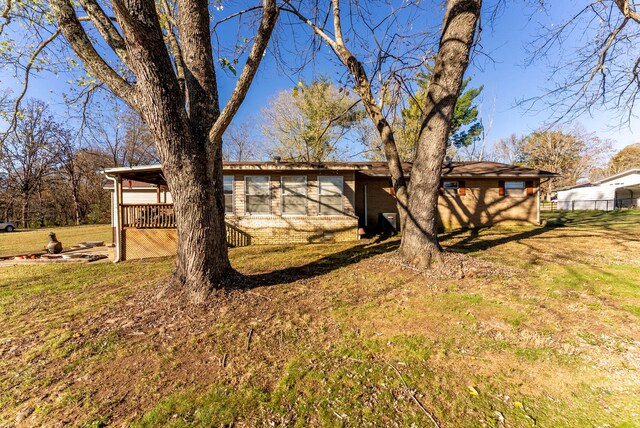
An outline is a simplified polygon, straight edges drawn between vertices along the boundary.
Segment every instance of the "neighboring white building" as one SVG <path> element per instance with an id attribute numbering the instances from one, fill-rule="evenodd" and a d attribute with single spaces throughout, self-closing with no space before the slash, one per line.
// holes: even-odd
<path id="1" fill-rule="evenodd" d="M 638 207 L 640 204 L 640 168 L 634 168 L 589 184 L 579 185 L 557 191 L 557 206 L 558 210 L 612 210 L 622 208 Z"/>

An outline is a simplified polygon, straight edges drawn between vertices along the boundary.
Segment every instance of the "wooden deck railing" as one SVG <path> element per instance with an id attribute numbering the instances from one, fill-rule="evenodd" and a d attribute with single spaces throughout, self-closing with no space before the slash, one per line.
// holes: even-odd
<path id="1" fill-rule="evenodd" d="M 168 229 L 176 227 L 173 204 L 122 204 L 122 218 L 121 220 L 123 228 L 133 228 Z M 251 242 L 251 237 L 240 229 L 226 222 L 226 230 L 227 242 L 229 246 L 234 247 L 248 246 Z"/>
<path id="2" fill-rule="evenodd" d="M 241 247 L 250 245 L 251 241 L 250 239 L 251 237 L 240 229 L 226 222 L 226 234 L 227 242 L 228 246 L 233 247 Z"/>

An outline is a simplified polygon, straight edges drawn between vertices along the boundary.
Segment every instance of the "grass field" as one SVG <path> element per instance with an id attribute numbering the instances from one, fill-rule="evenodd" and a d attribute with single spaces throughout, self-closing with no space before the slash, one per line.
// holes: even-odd
<path id="1" fill-rule="evenodd" d="M 39 229 L 18 229 L 10 233 L 0 232 L 0 257 L 42 251 L 46 246 L 49 241 L 48 234 L 54 232 L 58 240 L 63 243 L 63 247 L 67 248 L 80 242 L 89 241 L 100 241 L 111 242 L 112 238 L 111 225 L 88 225 L 86 226 L 45 228 Z"/>
<path id="2" fill-rule="evenodd" d="M 431 417 L 442 426 L 640 427 L 640 212 L 615 213 L 549 213 L 548 227 L 499 228 L 444 234 L 442 240 L 449 253 L 446 267 L 423 275 L 399 264 L 392 256 L 399 240 L 328 245 L 249 247 L 231 250 L 232 263 L 251 287 L 217 295 L 215 302 L 203 307 L 185 307 L 170 298 L 156 298 L 172 269 L 172 259 L 100 264 L 23 266 L 0 269 L 0 426 L 67 425 L 93 427 L 115 425 L 188 427 L 193 426 L 434 426 Z"/>

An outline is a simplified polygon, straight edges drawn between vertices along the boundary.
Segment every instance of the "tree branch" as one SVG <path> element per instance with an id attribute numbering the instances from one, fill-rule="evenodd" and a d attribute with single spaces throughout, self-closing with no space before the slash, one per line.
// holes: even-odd
<path id="1" fill-rule="evenodd" d="M 167 0 L 163 0 L 163 6 L 165 10 L 165 15 L 169 24 L 169 27 L 167 32 L 173 55 L 176 68 L 176 73 L 179 86 L 183 97 L 183 102 L 186 93 L 185 80 L 185 71 L 184 62 L 180 45 L 174 31 L 177 26 L 175 19 L 173 17 Z"/>
<path id="2" fill-rule="evenodd" d="M 129 58 L 123 37 L 120 34 L 113 23 L 113 20 L 109 17 L 95 0 L 77 0 L 83 9 L 84 9 L 91 21 L 105 41 L 122 61 L 126 65 L 129 67 Z"/>
<path id="3" fill-rule="evenodd" d="M 5 140 L 10 131 L 16 126 L 21 103 L 27 91 L 29 83 L 31 69 L 36 59 L 43 50 L 60 35 L 60 30 L 58 29 L 48 38 L 41 42 L 31 56 L 25 68 L 24 75 L 24 83 L 21 92 L 14 102 L 13 115 L 9 126 L 4 136 L 0 142 L 1 143 Z"/>
<path id="4" fill-rule="evenodd" d="M 220 141 L 224 132 L 230 124 L 233 117 L 243 101 L 254 78 L 267 47 L 272 32 L 275 26 L 279 12 L 275 0 L 264 0 L 262 20 L 248 58 L 231 96 L 220 115 L 213 126 L 209 134 L 211 140 L 215 142 Z"/>
<path id="5" fill-rule="evenodd" d="M 620 10 L 625 18 L 631 19 L 640 24 L 640 14 L 630 7 L 629 0 L 614 0 L 614 2 Z"/>
<path id="6" fill-rule="evenodd" d="M 92 72 L 96 74 L 115 94 L 130 104 L 134 105 L 133 95 L 134 87 L 108 65 L 106 61 L 98 54 L 82 26 L 76 15 L 70 0 L 51 0 L 51 4 L 60 30 L 67 40 L 76 54 Z"/>

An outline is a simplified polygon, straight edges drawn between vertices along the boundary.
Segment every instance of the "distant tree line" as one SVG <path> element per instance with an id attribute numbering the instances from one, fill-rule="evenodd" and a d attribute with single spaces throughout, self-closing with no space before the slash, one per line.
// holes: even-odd
<path id="1" fill-rule="evenodd" d="M 594 134 L 586 132 L 578 126 L 570 129 L 563 129 L 539 130 L 525 136 L 512 135 L 496 142 L 489 157 L 498 161 L 513 164 L 526 166 L 556 172 L 560 176 L 550 180 L 542 185 L 544 196 L 559 188 L 574 185 L 580 182 L 591 182 L 635 168 L 640 168 L 640 143 L 630 144 L 615 153 L 611 141 L 600 138 Z"/>
<path id="2" fill-rule="evenodd" d="M 106 181 L 102 171 L 106 167 L 128 166 L 158 162 L 150 133 L 136 114 L 127 109 L 111 118 L 94 118 L 75 128 L 43 101 L 32 99 L 24 103 L 17 116 L 16 125 L 4 135 L 4 143 L 0 148 L 0 221 L 11 221 L 24 228 L 57 225 L 74 225 L 109 222 L 110 216 L 110 195 L 103 188 Z"/>

